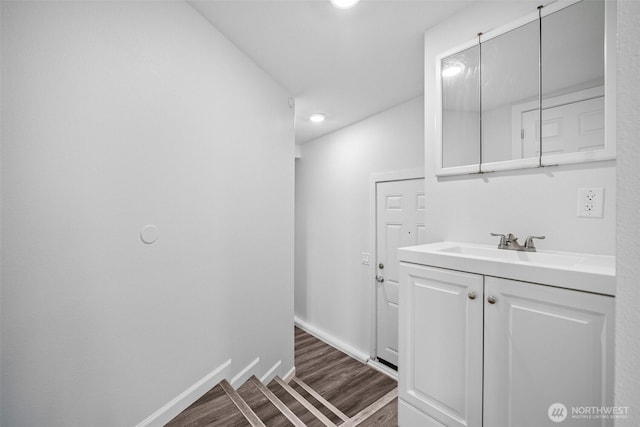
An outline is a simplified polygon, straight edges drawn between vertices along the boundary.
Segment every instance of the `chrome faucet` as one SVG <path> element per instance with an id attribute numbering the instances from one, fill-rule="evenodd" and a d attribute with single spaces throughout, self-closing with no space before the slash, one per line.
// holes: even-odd
<path id="1" fill-rule="evenodd" d="M 507 235 L 495 233 L 489 233 L 493 236 L 499 237 L 501 238 L 498 247 L 498 249 L 514 250 L 519 251 L 535 252 L 536 248 L 534 244 L 534 239 L 545 239 L 545 236 L 528 236 L 525 240 L 524 246 L 520 245 L 517 237 L 510 233 Z"/>

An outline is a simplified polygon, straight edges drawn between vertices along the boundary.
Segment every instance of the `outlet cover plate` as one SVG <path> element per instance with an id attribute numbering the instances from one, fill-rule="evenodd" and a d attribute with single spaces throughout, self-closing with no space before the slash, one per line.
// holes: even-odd
<path id="1" fill-rule="evenodd" d="M 577 217 L 598 218 L 603 218 L 604 204 L 604 188 L 580 188 L 578 191 Z"/>
<path id="2" fill-rule="evenodd" d="M 368 253 L 363 252 L 361 256 L 361 264 L 364 265 L 369 265 L 369 258 L 370 254 Z"/>

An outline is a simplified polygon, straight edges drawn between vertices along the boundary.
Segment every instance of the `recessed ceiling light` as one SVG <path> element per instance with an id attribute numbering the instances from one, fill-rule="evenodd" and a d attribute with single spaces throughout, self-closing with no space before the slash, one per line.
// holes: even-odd
<path id="1" fill-rule="evenodd" d="M 346 9 L 354 7 L 355 5 L 359 3 L 359 0 L 330 0 L 333 6 L 340 9 Z"/>
<path id="2" fill-rule="evenodd" d="M 315 123 L 319 123 L 324 121 L 326 119 L 326 115 L 322 113 L 315 113 L 310 115 L 310 120 Z"/>
<path id="3" fill-rule="evenodd" d="M 442 71 L 442 76 L 445 77 L 450 77 L 454 76 L 458 74 L 462 71 L 462 67 L 458 65 L 451 65 L 447 67 Z"/>

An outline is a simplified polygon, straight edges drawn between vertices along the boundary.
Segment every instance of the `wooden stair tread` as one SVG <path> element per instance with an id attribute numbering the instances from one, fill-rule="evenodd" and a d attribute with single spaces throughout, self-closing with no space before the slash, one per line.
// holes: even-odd
<path id="1" fill-rule="evenodd" d="M 376 401 L 366 408 L 361 411 L 351 418 L 351 422 L 353 426 L 356 426 L 364 423 L 368 419 L 387 405 L 391 403 L 395 400 L 397 401 L 398 393 L 397 387 Z"/>
<path id="2" fill-rule="evenodd" d="M 220 425 L 238 427 L 251 427 L 251 425 L 224 391 L 220 385 L 217 385 L 169 422 L 165 427 L 192 427 L 212 425 Z"/>
<path id="3" fill-rule="evenodd" d="M 281 401 L 263 384 L 254 376 L 248 380 L 253 383 L 259 391 L 265 395 L 274 406 L 296 427 L 305 427 L 305 424 Z"/>
<path id="4" fill-rule="evenodd" d="M 296 377 L 303 381 L 350 418 L 360 411 L 375 402 L 397 386 L 397 382 L 324 343 L 320 340 L 296 328 Z"/>
<path id="5" fill-rule="evenodd" d="M 398 399 L 396 398 L 390 402 L 359 424 L 359 427 L 379 427 L 398 426 L 398 418 L 397 414 L 398 408 Z"/>
<path id="6" fill-rule="evenodd" d="M 321 412 L 325 416 L 335 424 L 340 425 L 344 420 L 325 405 L 308 392 L 297 383 L 295 382 L 295 378 L 291 381 L 289 385 L 298 393 Z"/>
<path id="7" fill-rule="evenodd" d="M 323 423 L 291 395 L 274 380 L 267 386 L 285 405 L 287 405 L 306 426 L 311 427 L 323 427 Z"/>
<path id="8" fill-rule="evenodd" d="M 254 375 L 236 391 L 226 380 L 222 381 L 167 424 L 170 427 L 222 426 L 239 427 L 356 427 L 382 427 L 397 425 L 397 385 L 396 381 L 353 359 L 336 349 L 296 327 L 295 332 L 295 352 L 296 376 L 288 383 L 277 377 L 266 387 Z"/>
<path id="9" fill-rule="evenodd" d="M 292 381 L 306 391 L 309 395 L 313 397 L 334 414 L 344 421 L 348 421 L 348 416 L 341 411 L 330 402 L 317 392 L 301 380 L 294 377 Z"/>
<path id="10" fill-rule="evenodd" d="M 280 387 L 286 391 L 287 395 L 293 397 L 294 401 L 304 407 L 307 411 L 311 413 L 316 420 L 320 421 L 321 424 L 326 427 L 335 427 L 338 425 L 332 421 L 321 412 L 318 407 L 315 406 L 294 389 L 288 384 L 278 377 L 273 380 L 277 382 Z"/>
<path id="11" fill-rule="evenodd" d="M 397 382 L 392 379 L 385 376 L 381 377 L 378 376 L 363 384 L 356 388 L 352 384 L 347 384 L 343 387 L 336 388 L 342 392 L 339 392 L 335 389 L 326 391 L 325 397 L 339 408 L 346 414 L 351 417 L 355 416 L 359 412 L 359 408 L 367 407 L 383 397 L 387 393 L 397 387 Z M 354 383 L 360 379 L 353 379 Z"/>
<path id="12" fill-rule="evenodd" d="M 237 391 L 242 398 L 265 425 L 272 427 L 291 427 L 293 425 L 263 393 L 250 381 L 246 381 Z"/>
<path id="13" fill-rule="evenodd" d="M 231 385 L 224 379 L 220 384 L 220 385 L 228 396 L 250 424 L 253 427 L 266 427 L 264 423 L 258 417 L 252 409 L 247 403 Z"/>

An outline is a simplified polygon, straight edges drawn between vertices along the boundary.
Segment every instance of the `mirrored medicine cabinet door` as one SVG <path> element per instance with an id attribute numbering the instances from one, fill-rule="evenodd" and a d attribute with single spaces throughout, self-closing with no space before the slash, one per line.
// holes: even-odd
<path id="1" fill-rule="evenodd" d="M 479 45 L 475 45 L 442 60 L 442 137 L 450 143 L 442 145 L 442 162 L 444 167 L 451 168 L 480 163 L 480 63 L 480 50 Z"/>
<path id="2" fill-rule="evenodd" d="M 534 152 L 520 150 L 520 125 L 512 122 L 512 106 L 525 103 L 532 105 L 533 120 L 539 120 L 538 110 L 540 82 L 539 77 L 539 22 L 533 21 L 481 43 L 482 55 L 482 131 L 481 135 L 482 165 L 497 163 L 512 161 L 524 166 L 537 166 L 539 156 Z"/>
<path id="3" fill-rule="evenodd" d="M 605 97 L 606 88 L 613 86 L 615 35 L 615 3 L 598 0 L 584 0 L 551 4 L 518 21 L 495 30 L 439 56 L 436 61 L 439 105 L 437 119 L 438 154 L 440 162 L 436 175 L 449 175 L 485 172 L 609 159 L 615 158 L 613 127 L 615 109 L 613 97 Z M 611 53 L 605 65 L 605 52 L 608 46 Z M 607 68 L 613 71 L 608 75 L 604 72 Z"/>

